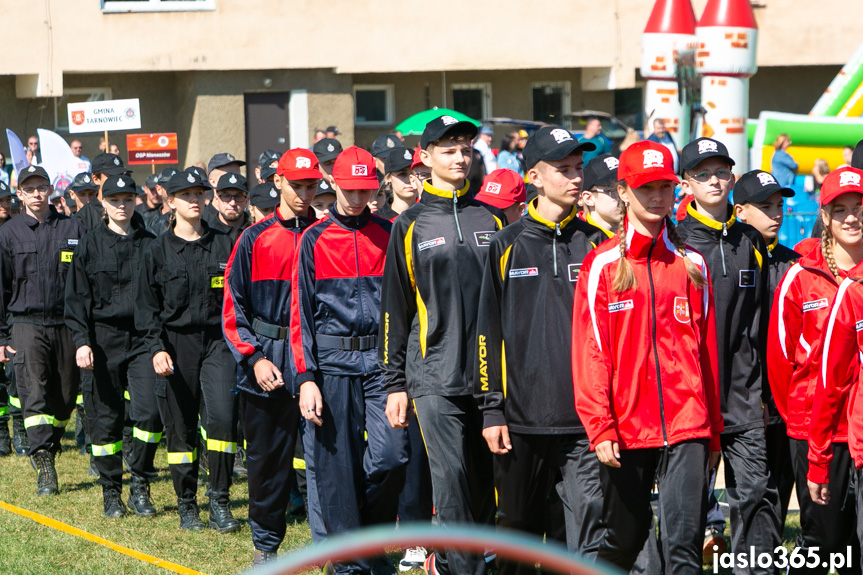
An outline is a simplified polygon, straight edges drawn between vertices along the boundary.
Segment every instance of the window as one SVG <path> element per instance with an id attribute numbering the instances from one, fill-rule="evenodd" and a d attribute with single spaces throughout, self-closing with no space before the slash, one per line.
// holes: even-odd
<path id="1" fill-rule="evenodd" d="M 559 82 L 555 83 L 532 83 L 532 95 L 533 117 L 534 121 L 563 125 L 568 128 L 569 119 L 567 117 L 571 110 L 570 93 L 570 82 Z"/>
<path id="2" fill-rule="evenodd" d="M 355 124 L 367 126 L 388 126 L 394 124 L 394 85 L 355 85 L 354 90 L 355 114 Z"/>
<path id="3" fill-rule="evenodd" d="M 101 6 L 103 13 L 148 12 L 194 11 L 210 11 L 215 10 L 215 0 L 101 0 Z"/>
<path id="4" fill-rule="evenodd" d="M 480 84 L 454 84 L 452 87 L 452 95 L 453 109 L 466 115 L 476 120 L 482 120 L 491 117 L 491 85 L 487 83 Z"/>
<path id="5" fill-rule="evenodd" d="M 112 92 L 111 88 L 70 88 L 64 90 L 62 97 L 54 99 L 55 131 L 68 131 L 68 119 L 67 104 L 72 103 L 102 101 L 110 100 L 112 97 Z"/>
<path id="6" fill-rule="evenodd" d="M 614 115 L 625 124 L 637 130 L 642 129 L 644 122 L 644 101 L 641 87 L 627 89 L 619 89 L 614 91 Z M 603 124 L 603 133 L 610 138 L 614 139 L 616 138 L 605 131 L 605 127 Z M 625 131 L 620 137 L 625 136 Z"/>

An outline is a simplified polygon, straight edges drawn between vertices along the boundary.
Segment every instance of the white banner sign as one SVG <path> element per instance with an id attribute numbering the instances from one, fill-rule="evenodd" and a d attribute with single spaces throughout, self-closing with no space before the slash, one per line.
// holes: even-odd
<path id="1" fill-rule="evenodd" d="M 89 102 L 71 103 L 67 104 L 69 132 L 73 134 L 78 133 L 109 131 L 120 130 L 136 130 L 141 128 L 140 108 L 139 99 L 116 100 Z"/>

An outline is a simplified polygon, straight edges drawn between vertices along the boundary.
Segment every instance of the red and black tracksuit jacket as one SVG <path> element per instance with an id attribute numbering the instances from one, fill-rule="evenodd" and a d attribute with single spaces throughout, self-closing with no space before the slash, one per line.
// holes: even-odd
<path id="1" fill-rule="evenodd" d="M 294 267 L 291 306 L 291 343 L 297 386 L 315 379 L 315 372 L 344 376 L 363 375 L 380 371 L 377 361 L 377 336 L 379 329 L 381 290 L 387 247 L 390 237 L 391 223 L 366 211 L 359 216 L 343 216 L 333 207 L 327 216 L 312 226 L 303 234 Z"/>
<path id="2" fill-rule="evenodd" d="M 687 216 L 676 228 L 685 243 L 702 255 L 710 271 L 715 305 L 722 412 L 725 422 L 725 433 L 744 432 L 764 425 L 764 405 L 771 401 L 765 363 L 766 337 L 769 314 L 768 301 L 767 251 L 762 235 L 750 225 L 737 221 L 733 214 L 733 208 L 729 203 L 727 214 L 728 220 L 721 222 L 704 217 L 690 204 L 687 208 Z"/>
<path id="3" fill-rule="evenodd" d="M 859 385 L 860 357 L 863 352 L 863 278 L 863 269 L 858 264 L 840 284 L 833 301 L 822 342 L 821 369 L 816 387 L 809 431 L 809 470 L 806 478 L 817 483 L 828 483 L 830 466 L 833 455 L 832 442 L 837 439 L 843 417 L 847 419 L 847 437 L 848 447 L 857 469 L 863 468 L 863 386 Z"/>
<path id="4" fill-rule="evenodd" d="M 239 389 L 260 396 L 272 396 L 296 393 L 296 387 L 290 384 L 291 362 L 289 338 L 291 290 L 291 276 L 302 232 L 318 220 L 310 214 L 283 220 L 278 207 L 274 214 L 245 230 L 235 245 L 225 273 L 226 279 L 222 323 L 223 331 L 229 347 L 240 367 L 237 385 Z M 258 386 L 252 366 L 266 356 L 282 373 L 287 386 L 266 393 Z"/>
<path id="5" fill-rule="evenodd" d="M 716 363 L 717 351 L 712 292 L 709 286 L 699 289 L 690 281 L 683 258 L 668 238 L 665 229 L 657 239 L 641 235 L 630 226 L 625 234 L 628 245 L 626 257 L 636 277 L 637 287 L 618 294 L 612 286 L 621 259 L 618 238 L 603 242 L 585 258 L 576 288 L 572 329 L 572 371 L 575 389 L 575 406 L 593 447 L 606 440 L 618 441 L 622 449 L 657 448 L 700 437 L 710 439 L 710 451 L 720 450 L 719 435 L 723 430 Z M 701 255 L 687 248 L 687 256 L 709 280 L 708 269 Z"/>
<path id="6" fill-rule="evenodd" d="M 779 243 L 777 236 L 767 247 L 768 257 L 766 262 L 768 274 L 767 304 L 765 310 L 772 310 L 775 295 L 778 293 L 778 287 L 782 279 L 790 268 L 800 259 L 801 254 Z M 773 397 L 774 389 L 771 382 L 771 396 L 768 403 L 769 415 L 769 424 L 777 424 L 784 421 L 777 408 Z M 770 353 L 765 344 L 766 362 L 770 361 Z M 770 381 L 769 363 L 768 368 L 768 381 Z"/>
<path id="7" fill-rule="evenodd" d="M 465 183 L 462 189 L 450 192 L 432 187 L 426 180 L 420 201 L 401 214 L 393 225 L 384 273 L 381 310 L 382 315 L 378 359 L 387 381 L 388 393 L 407 391 L 414 398 L 428 395 L 447 396 L 469 396 L 473 394 L 473 367 L 480 286 L 489 246 L 494 235 L 507 221 L 501 211 L 476 201 Z M 408 358 L 408 342 L 416 319 L 419 340 L 416 353 Z M 411 367 L 410 383 L 404 375 L 409 363 Z"/>
<path id="8" fill-rule="evenodd" d="M 577 217 L 576 208 L 559 224 L 547 220 L 537 213 L 535 200 L 528 205 L 528 214 L 495 235 L 490 246 L 479 303 L 476 372 L 474 379 L 474 394 L 484 418 L 484 427 L 507 425 L 512 432 L 535 434 L 584 434 L 584 428 L 573 408 L 574 402 L 570 357 L 559 351 L 570 348 L 572 331 L 564 318 L 571 317 L 575 287 L 584 258 L 595 247 L 589 237 L 601 232 Z"/>
<path id="9" fill-rule="evenodd" d="M 786 424 L 789 437 L 805 441 L 809 438 L 810 418 L 821 365 L 822 352 L 821 345 L 823 334 L 827 327 L 831 305 L 839 287 L 839 281 L 832 275 L 820 249 L 814 249 L 790 268 L 776 288 L 768 332 L 767 359 L 769 379 L 775 404 Z M 843 416 L 833 440 L 847 442 L 847 420 Z"/>

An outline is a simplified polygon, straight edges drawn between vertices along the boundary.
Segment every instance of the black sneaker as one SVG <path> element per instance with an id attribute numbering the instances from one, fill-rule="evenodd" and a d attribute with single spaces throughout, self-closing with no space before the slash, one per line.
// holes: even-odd
<path id="1" fill-rule="evenodd" d="M 104 489 L 103 494 L 104 507 L 103 516 L 110 518 L 119 518 L 125 516 L 125 508 L 122 501 L 120 492 L 113 489 Z"/>
<path id="2" fill-rule="evenodd" d="M 199 516 L 199 510 L 196 501 L 190 502 L 178 502 L 178 510 L 180 517 L 180 528 L 185 530 L 198 531 L 203 530 L 205 527 Z"/>

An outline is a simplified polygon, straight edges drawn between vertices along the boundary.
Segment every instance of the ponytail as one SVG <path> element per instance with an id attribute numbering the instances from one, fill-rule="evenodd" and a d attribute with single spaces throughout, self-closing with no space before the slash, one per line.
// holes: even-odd
<path id="1" fill-rule="evenodd" d="M 832 206 L 828 204 L 827 206 L 822 207 L 821 213 L 828 216 L 828 222 L 822 226 L 821 243 L 821 251 L 831 273 L 837 280 L 840 279 L 839 271 L 833 255 L 833 239 L 830 223 L 833 211 Z"/>
<path id="2" fill-rule="evenodd" d="M 684 263 L 690 280 L 697 288 L 702 289 L 707 286 L 707 281 L 699 268 L 688 258 L 683 241 L 678 234 L 670 216 L 666 216 L 665 221 L 667 236 L 674 246 L 676 251 L 683 256 Z"/>
<path id="3" fill-rule="evenodd" d="M 626 217 L 617 228 L 617 238 L 619 243 L 620 259 L 615 276 L 613 281 L 612 288 L 618 294 L 623 293 L 637 286 L 637 281 L 631 265 L 626 258 L 627 243 L 626 240 Z M 619 199 L 619 206 L 622 212 L 626 212 L 625 203 Z"/>

